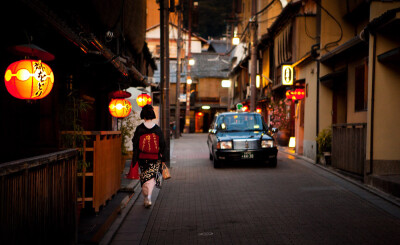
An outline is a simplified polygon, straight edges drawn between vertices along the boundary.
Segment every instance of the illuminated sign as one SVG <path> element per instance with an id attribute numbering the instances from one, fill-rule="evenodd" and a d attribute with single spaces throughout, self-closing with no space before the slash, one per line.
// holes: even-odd
<path id="1" fill-rule="evenodd" d="M 231 81 L 229 80 L 222 80 L 221 85 L 222 87 L 227 88 L 231 87 Z"/>
<path id="2" fill-rule="evenodd" d="M 282 85 L 293 85 L 293 67 L 289 65 L 282 65 Z"/>

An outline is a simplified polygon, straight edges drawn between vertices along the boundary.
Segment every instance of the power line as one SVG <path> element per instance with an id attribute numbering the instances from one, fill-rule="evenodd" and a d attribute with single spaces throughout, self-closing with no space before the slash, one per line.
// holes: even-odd
<path id="1" fill-rule="evenodd" d="M 255 14 L 256 16 L 262 13 L 263 12 L 272 5 L 275 1 L 276 0 L 272 0 L 269 4 L 266 5 L 268 6 L 266 6 L 261 10 Z"/>

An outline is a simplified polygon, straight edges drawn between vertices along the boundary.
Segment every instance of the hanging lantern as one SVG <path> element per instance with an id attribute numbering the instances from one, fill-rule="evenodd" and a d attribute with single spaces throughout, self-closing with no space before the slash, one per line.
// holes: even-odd
<path id="1" fill-rule="evenodd" d="M 297 89 L 294 91 L 294 95 L 296 99 L 296 100 L 300 100 L 304 98 L 305 94 L 304 89 Z"/>
<path id="2" fill-rule="evenodd" d="M 292 99 L 293 97 L 292 96 L 292 92 L 295 92 L 291 90 L 287 90 L 286 93 L 286 98 L 288 99 Z"/>
<path id="3" fill-rule="evenodd" d="M 128 100 L 119 98 L 117 99 L 112 99 L 109 105 L 109 110 L 112 116 L 115 117 L 119 118 L 123 118 L 129 115 L 131 111 L 131 104 Z"/>
<path id="4" fill-rule="evenodd" d="M 144 93 L 143 93 L 139 95 L 136 100 L 138 105 L 141 107 L 142 107 L 148 104 L 151 104 L 152 100 L 150 96 L 148 94 Z"/>
<path id="5" fill-rule="evenodd" d="M 8 91 L 11 95 L 19 99 L 30 99 L 34 100 L 43 98 L 49 94 L 53 86 L 54 82 L 54 75 L 51 69 L 47 64 L 43 63 L 39 60 L 22 60 L 13 63 L 9 65 L 5 73 L 5 84 Z"/>
<path id="6" fill-rule="evenodd" d="M 297 89 L 293 91 L 291 90 L 286 91 L 286 98 L 289 99 L 296 100 L 300 100 L 304 98 L 305 94 L 304 89 Z"/>

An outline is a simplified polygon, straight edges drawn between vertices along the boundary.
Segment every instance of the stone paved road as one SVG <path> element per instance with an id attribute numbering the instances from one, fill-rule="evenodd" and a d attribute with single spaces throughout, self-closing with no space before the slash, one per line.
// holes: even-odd
<path id="1" fill-rule="evenodd" d="M 280 152 L 277 168 L 271 168 L 260 165 L 232 164 L 220 169 L 214 169 L 208 158 L 205 134 L 187 135 L 175 141 L 171 167 L 172 179 L 165 183 L 157 198 L 153 207 L 149 210 L 143 208 L 142 200 L 138 200 L 113 240 L 113 245 L 133 244 L 281 244 L 400 244 L 400 209 L 357 187 L 311 164 Z"/>

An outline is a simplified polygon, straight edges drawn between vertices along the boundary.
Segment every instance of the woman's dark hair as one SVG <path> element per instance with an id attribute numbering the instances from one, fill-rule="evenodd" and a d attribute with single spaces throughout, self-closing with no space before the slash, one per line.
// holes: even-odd
<path id="1" fill-rule="evenodd" d="M 156 118 L 153 107 L 150 105 L 145 105 L 142 109 L 141 114 L 140 112 L 140 117 L 141 119 L 145 119 L 149 120 L 154 119 Z"/>

